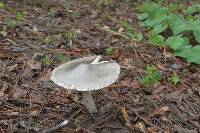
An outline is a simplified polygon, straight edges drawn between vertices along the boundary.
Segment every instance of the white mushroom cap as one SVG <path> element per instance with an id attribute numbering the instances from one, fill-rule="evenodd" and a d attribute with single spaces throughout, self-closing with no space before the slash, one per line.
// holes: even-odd
<path id="1" fill-rule="evenodd" d="M 120 71 L 120 67 L 116 62 L 112 61 L 108 61 L 98 62 L 100 58 L 100 56 L 93 56 L 89 57 L 86 57 L 74 60 L 59 66 L 60 67 L 55 68 L 52 73 L 50 79 L 58 85 L 63 87 L 67 89 L 70 89 L 80 91 L 86 91 L 97 90 L 105 87 L 113 83 L 118 79 Z"/>

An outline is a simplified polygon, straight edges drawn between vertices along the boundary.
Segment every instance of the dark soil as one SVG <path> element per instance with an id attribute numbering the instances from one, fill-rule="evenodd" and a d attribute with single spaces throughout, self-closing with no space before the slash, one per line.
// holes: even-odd
<path id="1" fill-rule="evenodd" d="M 159 49 L 149 45 L 145 39 L 140 43 L 135 42 L 102 30 L 102 27 L 106 26 L 115 31 L 121 29 L 120 20 L 127 20 L 137 32 L 141 31 L 146 39 L 147 31 L 139 26 L 137 19 L 137 8 L 141 2 L 130 0 L 113 0 L 112 3 L 105 4 L 94 0 L 25 0 L 4 0 L 5 7 L 0 10 L 0 132 L 50 132 L 51 128 L 56 126 L 68 119 L 68 124 L 63 127 L 56 130 L 52 130 L 52 132 L 62 132 L 71 133 L 78 132 L 90 133 L 94 132 L 101 133 L 124 133 L 143 132 L 148 133 L 161 132 L 196 133 L 200 132 L 200 69 L 198 65 L 189 64 L 180 58 L 174 57 L 170 50 L 166 49 Z M 82 102 L 82 97 L 80 93 L 75 91 L 69 91 L 54 84 L 49 78 L 50 73 L 54 68 L 63 63 L 57 59 L 59 53 L 63 53 L 69 60 L 97 54 L 102 54 L 104 59 L 109 60 L 113 59 L 119 63 L 121 67 L 121 72 L 119 80 L 114 84 L 101 90 L 92 92 L 98 108 L 98 113 L 94 114 L 89 114 Z M 149 86 L 143 86 L 139 81 L 146 73 L 145 67 L 150 64 L 154 64 L 158 66 L 164 77 L 160 83 Z M 27 13 L 21 21 L 17 21 L 13 28 L 10 20 L 16 21 L 16 13 L 26 11 Z M 67 40 L 65 34 L 70 31 L 74 33 L 72 47 L 67 47 Z M 176 87 L 170 79 L 174 72 L 180 76 L 180 82 Z M 105 49 L 109 47 L 113 48 L 113 55 L 106 54 Z M 51 38 L 50 44 L 45 44 L 44 38 L 49 35 Z M 61 39 L 55 39 L 60 32 L 63 35 Z M 44 56 L 49 57 L 49 62 L 44 63 Z M 110 0 L 99 0 L 108 2 Z"/>

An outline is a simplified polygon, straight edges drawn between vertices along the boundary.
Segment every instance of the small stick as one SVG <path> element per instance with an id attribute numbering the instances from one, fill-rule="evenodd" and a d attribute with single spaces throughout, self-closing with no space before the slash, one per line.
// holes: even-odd
<path id="1" fill-rule="evenodd" d="M 68 124 L 68 120 L 66 120 L 61 123 L 49 129 L 45 129 L 42 131 L 38 133 L 49 133 L 53 132 L 58 129 L 62 128 Z"/>
<path id="2" fill-rule="evenodd" d="M 131 39 L 130 38 L 126 36 L 112 30 L 105 28 L 101 27 L 101 29 L 112 34 L 120 36 L 127 39 Z M 134 41 L 135 41 L 135 40 L 134 39 Z"/>

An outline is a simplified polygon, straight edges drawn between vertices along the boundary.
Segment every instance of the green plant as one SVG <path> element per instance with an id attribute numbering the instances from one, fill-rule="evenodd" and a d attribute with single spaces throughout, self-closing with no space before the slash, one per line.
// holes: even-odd
<path id="1" fill-rule="evenodd" d="M 61 42 L 62 37 L 62 33 L 58 33 L 56 36 L 56 40 L 59 42 Z"/>
<path id="2" fill-rule="evenodd" d="M 142 33 L 139 32 L 139 33 L 135 31 L 134 30 L 132 26 L 125 20 L 124 20 L 120 22 L 121 26 L 126 30 L 127 34 L 128 37 L 132 40 L 136 40 L 138 42 L 142 41 L 143 37 Z"/>
<path id="3" fill-rule="evenodd" d="M 177 4 L 170 3 L 167 7 L 168 14 L 169 13 L 174 13 L 177 9 Z"/>
<path id="4" fill-rule="evenodd" d="M 163 79 L 161 72 L 159 71 L 155 65 L 148 65 L 146 69 L 147 71 L 147 75 L 143 77 L 140 81 L 143 85 L 147 86 L 157 83 Z"/>
<path id="5" fill-rule="evenodd" d="M 51 62 L 48 56 L 46 55 L 44 56 L 43 56 L 41 60 L 44 65 L 50 65 L 51 63 Z"/>
<path id="6" fill-rule="evenodd" d="M 21 12 L 17 12 L 16 16 L 16 20 L 19 21 L 23 21 L 26 14 L 25 12 L 19 13 Z"/>
<path id="7" fill-rule="evenodd" d="M 44 38 L 43 42 L 47 45 L 50 45 L 51 41 L 51 36 L 49 34 Z"/>
<path id="8" fill-rule="evenodd" d="M 152 32 L 152 33 L 149 34 L 149 42 L 155 46 L 162 47 L 163 47 L 165 42 L 164 43 L 165 39 L 162 35 L 156 34 Z"/>
<path id="9" fill-rule="evenodd" d="M 176 85 L 180 82 L 180 78 L 179 77 L 175 72 L 170 79 L 171 79 L 174 85 Z"/>
<path id="10" fill-rule="evenodd" d="M 0 2 L 0 9 L 4 7 L 5 6 L 3 2 Z"/>
<path id="11" fill-rule="evenodd" d="M 184 11 L 185 13 L 191 15 L 195 13 L 200 13 L 200 4 L 195 5 L 197 4 L 193 5 L 190 7 L 189 7 L 185 10 Z"/>
<path id="12" fill-rule="evenodd" d="M 15 28 L 17 24 L 15 20 L 10 18 L 8 18 L 6 22 L 6 23 L 8 27 L 8 28 L 13 29 Z"/>
<path id="13" fill-rule="evenodd" d="M 108 55 L 112 55 L 113 51 L 114 50 L 110 47 L 106 49 L 106 54 Z"/>
<path id="14" fill-rule="evenodd" d="M 162 6 L 161 5 L 154 2 L 148 1 L 146 2 L 145 2 L 138 8 L 140 13 L 138 14 L 138 18 L 141 22 L 141 25 L 146 27 L 151 30 L 150 31 L 149 36 L 149 41 L 152 45 L 156 46 L 161 47 L 167 46 L 172 49 L 175 55 L 181 57 L 185 58 L 188 62 L 192 62 L 200 65 L 200 19 L 195 18 L 191 15 L 198 12 L 200 16 L 200 6 L 198 5 L 194 5 L 183 11 L 189 15 L 184 16 L 177 12 L 176 13 L 177 5 L 170 5 L 166 7 Z M 191 44 L 191 42 L 189 41 L 191 37 L 194 38 L 196 42 L 196 44 Z M 170 30 L 173 34 L 164 35 L 163 32 L 168 31 L 166 30 Z M 190 34 L 184 34 L 186 33 L 191 33 L 192 37 Z"/>
<path id="15" fill-rule="evenodd" d="M 69 61 L 69 58 L 64 55 L 66 54 L 62 53 L 60 53 L 57 55 L 57 59 L 62 63 L 65 63 Z"/>
<path id="16" fill-rule="evenodd" d="M 70 41 L 68 40 L 73 40 L 73 33 L 70 31 L 66 33 L 67 40 Z"/>
<path id="17" fill-rule="evenodd" d="M 66 33 L 67 42 L 67 46 L 68 48 L 72 48 L 73 43 L 72 42 L 74 36 L 72 32 L 70 31 Z"/>

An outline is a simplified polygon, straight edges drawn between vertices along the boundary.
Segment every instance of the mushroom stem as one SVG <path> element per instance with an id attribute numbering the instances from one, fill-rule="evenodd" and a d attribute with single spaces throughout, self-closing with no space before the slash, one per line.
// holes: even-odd
<path id="1" fill-rule="evenodd" d="M 95 106 L 94 100 L 92 96 L 90 91 L 84 91 L 82 92 L 83 98 L 83 102 L 87 109 L 88 109 L 89 113 L 96 113 L 97 111 L 96 104 Z"/>

